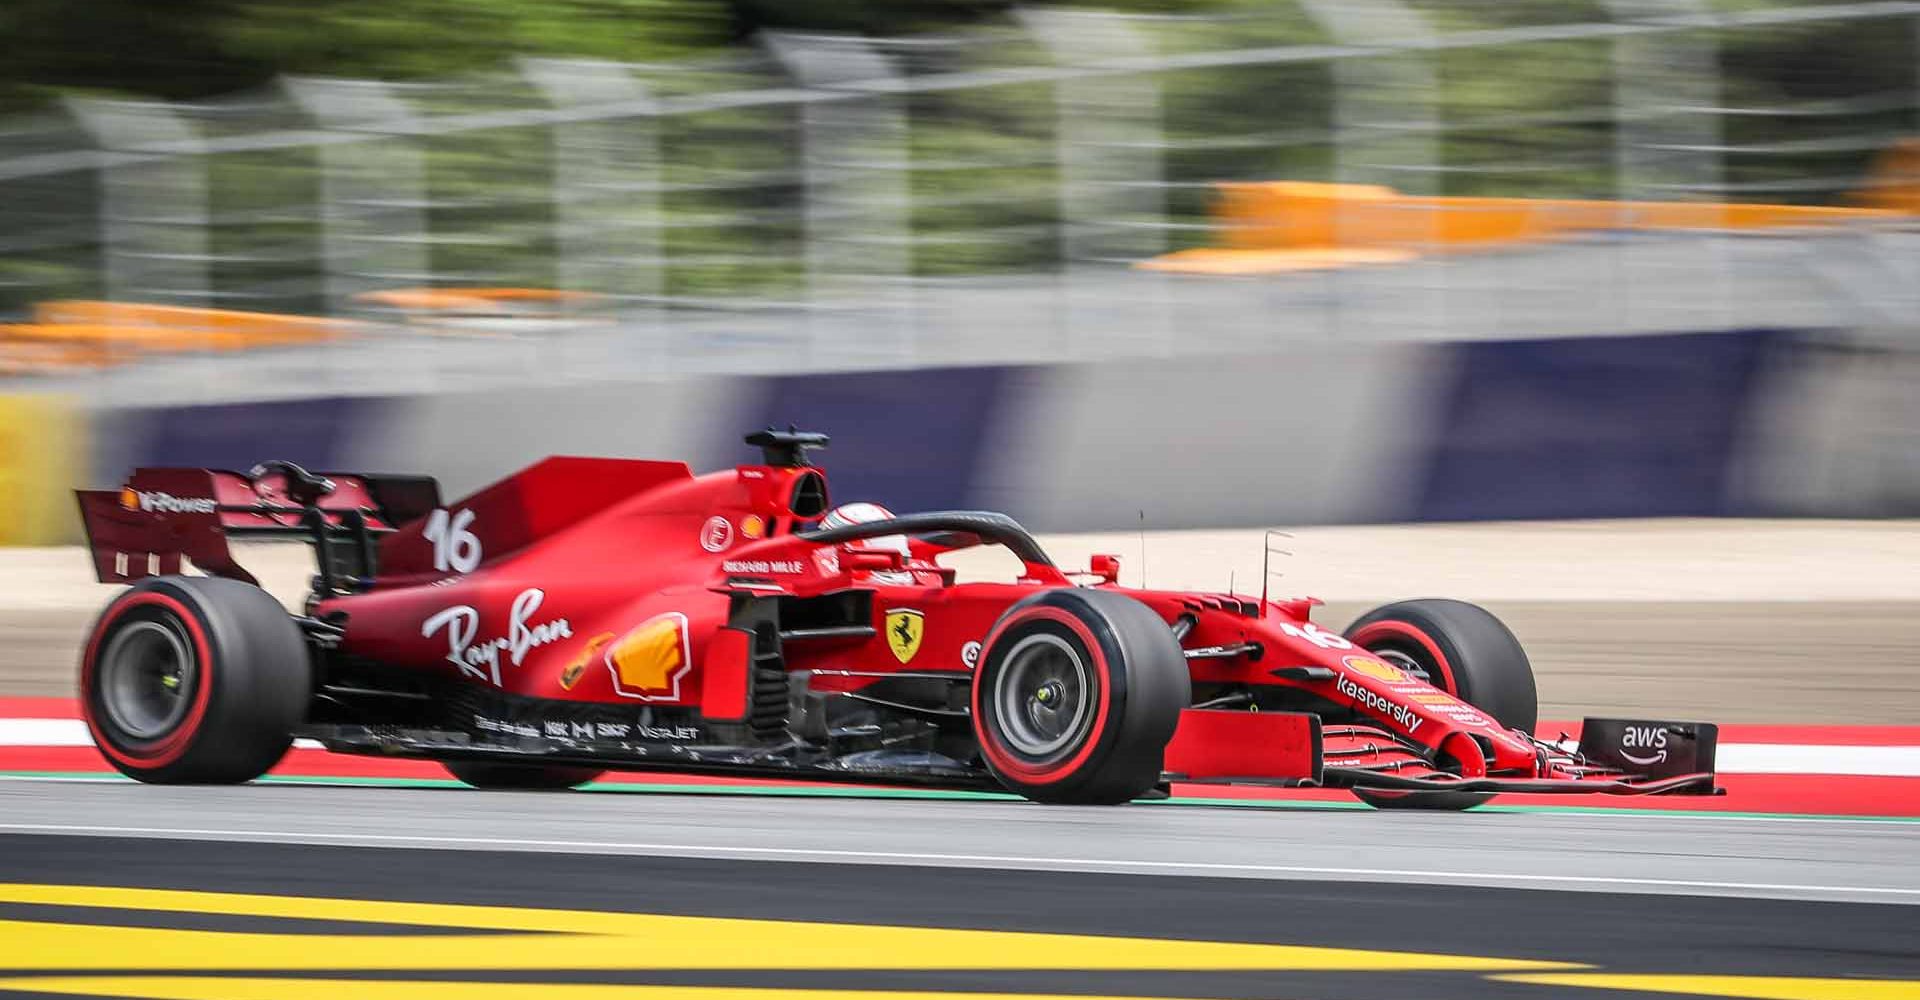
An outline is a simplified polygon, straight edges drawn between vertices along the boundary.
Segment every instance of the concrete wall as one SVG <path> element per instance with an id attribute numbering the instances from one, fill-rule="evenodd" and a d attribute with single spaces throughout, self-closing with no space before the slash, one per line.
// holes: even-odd
<path id="1" fill-rule="evenodd" d="M 967 507 L 1001 508 L 1040 530 L 1154 527 L 1600 517 L 1759 515 L 1894 516 L 1920 514 L 1920 355 L 1880 346 L 1870 335 L 1749 331 L 1436 344 L 1356 343 L 1296 352 L 1056 366 L 991 366 L 809 375 L 597 382 L 400 397 L 325 398 L 195 407 L 115 407 L 73 417 L 92 420 L 92 451 L 83 471 L 45 466 L 45 477 L 112 485 L 139 463 L 243 468 L 268 457 L 288 458 L 319 469 L 429 472 L 455 497 L 551 453 L 684 458 L 702 470 L 753 460 L 738 435 L 758 426 L 795 424 L 832 433 L 836 445 L 823 458 L 840 499 L 875 499 L 903 510 Z M 60 542 L 66 523 L 20 542 Z"/>

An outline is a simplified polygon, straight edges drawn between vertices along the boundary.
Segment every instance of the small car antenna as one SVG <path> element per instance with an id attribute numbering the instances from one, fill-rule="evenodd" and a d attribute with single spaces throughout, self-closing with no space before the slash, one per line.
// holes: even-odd
<path id="1" fill-rule="evenodd" d="M 1275 550 L 1272 545 L 1273 538 L 1277 535 L 1283 538 L 1293 538 L 1290 533 L 1269 528 L 1263 538 L 1263 559 L 1260 616 L 1264 617 L 1268 603 L 1271 578 L 1270 564 L 1272 555 L 1277 551 L 1283 555 L 1292 556 L 1289 550 Z"/>
<path id="2" fill-rule="evenodd" d="M 1147 568 L 1145 522 L 1144 509 L 1138 510 L 1140 547 L 1141 555 L 1140 561 L 1141 589 L 1145 588 L 1147 584 L 1146 572 Z"/>

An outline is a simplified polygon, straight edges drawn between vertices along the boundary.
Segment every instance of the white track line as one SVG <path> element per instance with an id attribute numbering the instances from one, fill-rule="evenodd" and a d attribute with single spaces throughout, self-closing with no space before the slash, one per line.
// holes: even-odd
<path id="1" fill-rule="evenodd" d="M 1374 881 L 1417 881 L 1446 884 L 1501 885 L 1605 891 L 1706 892 L 1731 895 L 1784 893 L 1815 897 L 1871 897 L 1899 903 L 1920 903 L 1920 889 L 1877 886 L 1830 886 L 1784 883 L 1404 869 L 1087 858 L 765 847 L 738 847 L 659 843 L 365 834 L 332 834 L 303 831 L 0 823 L 0 833 L 143 837 L 232 842 L 304 843 L 442 849 L 541 851 L 572 853 L 615 852 L 629 855 L 1043 870 L 1067 870 L 1108 873 L 1290 877 Z"/>
<path id="2" fill-rule="evenodd" d="M 1812 774 L 1899 777 L 1920 777 L 1920 746 L 1832 746 L 1766 743 L 1720 745 L 1715 762 L 1720 774 Z"/>
<path id="3" fill-rule="evenodd" d="M 84 721 L 75 719 L 25 718 L 0 718 L 0 747 L 26 747 L 45 748 L 94 746 Z"/>
<path id="4" fill-rule="evenodd" d="M 57 748 L 92 747 L 94 743 L 84 721 L 79 719 L 53 718 L 0 718 L 0 747 Z M 321 744 L 310 740 L 297 740 L 294 745 L 301 748 L 321 749 Z"/>

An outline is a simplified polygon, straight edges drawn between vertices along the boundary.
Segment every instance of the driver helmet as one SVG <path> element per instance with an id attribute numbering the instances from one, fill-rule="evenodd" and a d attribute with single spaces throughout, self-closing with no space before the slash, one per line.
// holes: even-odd
<path id="1" fill-rule="evenodd" d="M 890 510 L 878 504 L 867 502 L 855 502 L 839 506 L 829 511 L 820 522 L 822 528 L 836 528 L 892 520 L 895 516 Z M 850 544 L 873 549 L 888 549 L 907 554 L 910 549 L 905 535 L 890 535 L 860 540 Z"/>
<path id="2" fill-rule="evenodd" d="M 892 520 L 895 516 L 890 510 L 878 504 L 866 502 L 855 502 L 842 505 L 829 511 L 820 522 L 821 528 L 834 528 Z M 904 556 L 911 556 L 908 538 L 902 534 L 862 539 L 848 544 L 860 548 L 897 551 Z M 879 571 L 871 574 L 873 582 L 907 585 L 915 582 L 912 572 Z"/>

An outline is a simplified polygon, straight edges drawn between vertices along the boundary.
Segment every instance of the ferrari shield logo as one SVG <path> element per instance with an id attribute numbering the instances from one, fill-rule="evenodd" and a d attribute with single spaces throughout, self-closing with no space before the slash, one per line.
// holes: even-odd
<path id="1" fill-rule="evenodd" d="M 924 632 L 924 617 L 922 611 L 911 609 L 894 609 L 888 611 L 885 618 L 885 629 L 888 646 L 899 661 L 904 664 L 912 660 L 919 650 Z"/>

